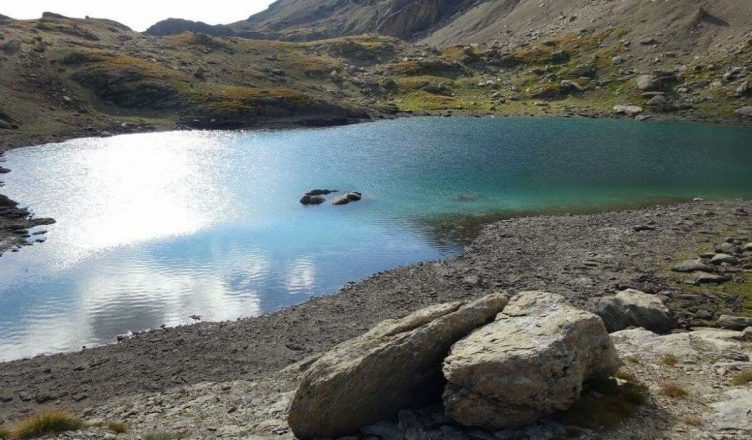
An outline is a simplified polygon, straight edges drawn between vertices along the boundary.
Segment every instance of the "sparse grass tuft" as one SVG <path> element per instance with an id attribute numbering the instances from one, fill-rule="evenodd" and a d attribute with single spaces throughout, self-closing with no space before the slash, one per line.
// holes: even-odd
<path id="1" fill-rule="evenodd" d="M 662 384 L 660 390 L 660 394 L 672 398 L 682 398 L 687 397 L 688 393 L 685 388 L 681 385 L 675 382 L 667 382 Z"/>
<path id="2" fill-rule="evenodd" d="M 677 357 L 675 355 L 671 354 L 667 354 L 661 359 L 662 363 L 668 366 L 672 367 L 676 365 L 679 361 Z"/>
<path id="3" fill-rule="evenodd" d="M 622 368 L 618 370 L 614 377 L 628 382 L 635 383 L 637 382 L 636 376 L 632 373 Z"/>
<path id="4" fill-rule="evenodd" d="M 56 434 L 68 431 L 75 431 L 84 427 L 83 420 L 65 411 L 50 411 L 33 415 L 23 421 L 18 425 L 13 433 L 12 438 L 17 439 L 29 439 L 52 434 Z"/>
<path id="5" fill-rule="evenodd" d="M 169 433 L 164 432 L 160 433 L 147 434 L 143 438 L 143 440 L 179 440 L 189 437 L 184 433 Z"/>
<path id="6" fill-rule="evenodd" d="M 751 382 L 752 382 L 752 370 L 749 370 L 742 372 L 735 376 L 732 380 L 732 384 L 736 386 L 745 385 Z"/>
<path id="7" fill-rule="evenodd" d="M 623 359 L 628 363 L 633 364 L 638 364 L 640 363 L 638 359 L 634 356 L 627 356 Z"/>
<path id="8" fill-rule="evenodd" d="M 127 432 L 129 428 L 129 427 L 126 423 L 120 422 L 111 422 L 107 424 L 107 428 L 114 433 L 118 434 L 122 434 Z"/>
<path id="9" fill-rule="evenodd" d="M 688 416 L 683 419 L 683 420 L 685 424 L 690 426 L 697 427 L 702 426 L 703 423 L 701 418 L 693 416 Z"/>
<path id="10" fill-rule="evenodd" d="M 6 440 L 10 438 L 11 433 L 2 426 L 0 426 L 0 439 Z"/>

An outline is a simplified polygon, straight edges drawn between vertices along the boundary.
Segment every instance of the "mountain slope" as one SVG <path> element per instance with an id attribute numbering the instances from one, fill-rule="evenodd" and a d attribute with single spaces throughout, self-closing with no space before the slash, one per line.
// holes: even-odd
<path id="1" fill-rule="evenodd" d="M 305 40 L 370 33 L 376 33 L 411 40 L 417 36 L 428 32 L 455 15 L 472 7 L 479 0 L 279 0 L 271 5 L 267 10 L 252 16 L 247 20 L 229 25 L 240 34 L 263 36 L 267 38 L 293 40 Z"/>
<path id="2" fill-rule="evenodd" d="M 218 36 L 231 36 L 236 33 L 229 27 L 222 25 L 210 25 L 203 22 L 172 18 L 161 21 L 149 27 L 143 34 L 155 36 L 163 36 L 176 35 L 185 32 L 192 32 Z"/>
<path id="3" fill-rule="evenodd" d="M 537 0 L 278 0 L 266 10 L 229 26 L 242 35 L 285 40 L 307 40 L 368 33 L 377 33 L 440 46 L 514 39 L 521 40 L 581 30 L 586 28 L 600 30 L 612 28 L 623 29 L 625 37 L 638 40 L 663 36 L 672 41 L 676 48 L 703 49 L 728 40 L 737 40 L 752 30 L 752 4 L 747 0 L 631 0 L 627 2 L 608 0 L 574 0 L 543 2 Z"/>

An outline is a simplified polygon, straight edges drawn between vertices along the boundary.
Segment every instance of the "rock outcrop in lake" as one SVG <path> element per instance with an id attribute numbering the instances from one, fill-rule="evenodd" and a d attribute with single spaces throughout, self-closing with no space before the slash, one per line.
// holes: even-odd
<path id="1" fill-rule="evenodd" d="M 345 205 L 355 201 L 360 201 L 362 198 L 362 194 L 359 192 L 349 192 L 349 193 L 336 197 L 332 201 L 332 205 Z"/>

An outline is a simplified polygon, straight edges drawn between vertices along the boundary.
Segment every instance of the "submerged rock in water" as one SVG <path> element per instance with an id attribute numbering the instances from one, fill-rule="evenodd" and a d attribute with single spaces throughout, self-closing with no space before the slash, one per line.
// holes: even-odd
<path id="1" fill-rule="evenodd" d="M 462 193 L 458 193 L 454 198 L 455 201 L 462 202 L 466 202 L 477 201 L 480 197 L 480 195 L 476 193 L 464 192 Z"/>
<path id="2" fill-rule="evenodd" d="M 494 322 L 475 331 L 452 346 L 450 354 L 444 361 L 443 372 L 448 382 L 443 397 L 446 414 L 462 424 L 495 430 L 516 427 L 534 422 L 543 415 L 570 408 L 579 398 L 584 381 L 597 376 L 610 376 L 621 365 L 618 356 L 601 319 L 595 314 L 569 306 L 563 296 L 542 292 L 523 292 L 516 296 Z"/>
<path id="3" fill-rule="evenodd" d="M 400 409 L 439 399 L 443 383 L 440 369 L 442 360 L 452 345 L 475 329 L 491 321 L 508 303 L 503 294 L 492 294 L 470 303 L 455 302 L 428 307 L 399 320 L 386 320 L 362 336 L 342 343 L 313 363 L 303 377 L 290 405 L 288 419 L 289 425 L 296 437 L 302 439 L 339 437 L 357 432 L 361 427 L 394 417 Z"/>

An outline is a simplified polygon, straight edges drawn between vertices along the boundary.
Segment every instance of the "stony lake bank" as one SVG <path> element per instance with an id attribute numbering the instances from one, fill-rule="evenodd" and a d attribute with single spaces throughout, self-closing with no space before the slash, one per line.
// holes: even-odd
<path id="1" fill-rule="evenodd" d="M 156 432 L 181 434 L 188 438 L 291 438 L 286 408 L 307 364 L 334 346 L 364 333 L 385 319 L 400 318 L 423 307 L 453 301 L 470 301 L 498 291 L 510 296 L 532 289 L 562 295 L 572 306 L 604 314 L 604 298 L 632 288 L 665 305 L 672 333 L 662 336 L 643 330 L 625 330 L 611 335 L 624 368 L 619 377 L 646 387 L 645 403 L 622 414 L 617 423 L 566 418 L 548 420 L 511 434 L 547 439 L 562 434 L 561 428 L 576 429 L 585 438 L 746 438 L 749 420 L 736 409 L 750 403 L 750 385 L 736 379 L 752 368 L 744 330 L 752 313 L 752 293 L 749 280 L 752 233 L 752 201 L 697 201 L 675 205 L 583 215 L 537 216 L 511 219 L 489 224 L 458 257 L 446 261 L 421 263 L 378 274 L 326 296 L 271 314 L 232 322 L 208 323 L 144 332 L 114 344 L 70 353 L 1 363 L 0 417 L 8 425 L 34 412 L 52 408 L 64 408 L 94 423 L 124 422 L 130 427 L 124 438 L 135 438 Z M 490 439 L 495 433 L 459 427 L 440 416 L 442 408 L 430 407 L 402 413 L 380 437 L 418 422 L 420 438 L 466 438 Z M 72 438 L 102 438 L 105 428 L 92 427 Z M 591 400 L 607 395 L 601 390 L 585 396 Z M 537 429 L 548 433 L 546 438 L 528 436 Z M 698 329 L 728 327 L 726 331 Z"/>

